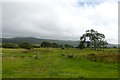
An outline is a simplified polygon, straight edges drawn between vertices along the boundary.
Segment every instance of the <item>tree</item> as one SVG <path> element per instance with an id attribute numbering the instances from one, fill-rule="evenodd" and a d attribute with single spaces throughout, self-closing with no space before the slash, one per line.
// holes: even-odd
<path id="1" fill-rule="evenodd" d="M 52 43 L 51 46 L 54 48 L 58 48 L 60 46 L 56 43 Z"/>
<path id="2" fill-rule="evenodd" d="M 85 45 L 83 41 L 81 41 L 77 48 L 83 49 L 84 47 L 85 49 Z"/>
<path id="3" fill-rule="evenodd" d="M 87 43 L 86 47 L 89 48 L 90 46 L 90 41 L 86 41 L 86 45 Z"/>
<path id="4" fill-rule="evenodd" d="M 41 45 L 41 47 L 51 47 L 51 43 L 47 42 L 42 42 Z"/>
<path id="5" fill-rule="evenodd" d="M 113 46 L 113 48 L 118 48 L 115 46 Z"/>
<path id="6" fill-rule="evenodd" d="M 27 50 L 34 48 L 34 46 L 28 43 L 25 42 L 20 44 L 19 45 L 20 48 L 29 49 Z"/>
<path id="7" fill-rule="evenodd" d="M 73 48 L 73 46 L 68 44 L 65 44 L 65 48 Z"/>
<path id="8" fill-rule="evenodd" d="M 107 41 L 100 41 L 98 44 L 99 48 L 104 47 L 102 48 L 106 47 L 107 43 L 108 45 Z"/>
<path id="9" fill-rule="evenodd" d="M 33 44 L 33 47 L 36 48 L 40 48 L 40 45 L 37 45 Z"/>
<path id="10" fill-rule="evenodd" d="M 17 44 L 9 43 L 3 43 L 2 46 L 4 48 L 18 48 L 18 45 Z"/>
<path id="11" fill-rule="evenodd" d="M 86 45 L 88 46 L 93 46 L 95 49 L 99 47 L 104 46 L 106 42 L 105 39 L 105 35 L 97 32 L 98 31 L 96 31 L 92 29 L 91 30 L 87 30 L 85 34 L 83 34 L 80 38 L 80 44 L 81 42 L 84 43 L 88 44 Z M 85 42 L 90 42 L 88 43 Z"/>
<path id="12" fill-rule="evenodd" d="M 59 48 L 63 48 L 63 45 L 59 45 Z"/>

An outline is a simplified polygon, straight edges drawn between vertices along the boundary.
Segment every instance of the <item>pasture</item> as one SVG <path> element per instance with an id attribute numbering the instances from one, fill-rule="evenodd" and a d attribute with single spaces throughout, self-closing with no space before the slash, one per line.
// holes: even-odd
<path id="1" fill-rule="evenodd" d="M 63 50 L 59 48 L 37 48 L 27 51 L 29 50 L 19 49 L 4 49 L 3 47 L 2 52 L 2 77 L 5 78 L 82 78 L 117 78 L 118 76 L 118 50 L 116 49 L 109 49 L 101 50 L 85 49 L 81 50 L 76 48 L 72 48 L 64 49 Z M 38 59 L 35 59 L 36 53 L 38 54 Z"/>

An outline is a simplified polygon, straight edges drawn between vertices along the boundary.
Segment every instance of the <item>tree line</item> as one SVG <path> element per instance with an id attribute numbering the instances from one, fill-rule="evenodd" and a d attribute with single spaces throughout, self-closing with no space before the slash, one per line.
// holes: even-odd
<path id="1" fill-rule="evenodd" d="M 1 47 L 4 48 L 22 48 L 27 49 L 38 48 L 42 47 L 43 48 L 73 48 L 73 46 L 68 44 L 62 45 L 60 45 L 54 42 L 53 43 L 47 42 L 42 42 L 40 45 L 36 44 L 30 44 L 26 42 L 23 42 L 19 44 L 7 43 L 3 43 Z"/>

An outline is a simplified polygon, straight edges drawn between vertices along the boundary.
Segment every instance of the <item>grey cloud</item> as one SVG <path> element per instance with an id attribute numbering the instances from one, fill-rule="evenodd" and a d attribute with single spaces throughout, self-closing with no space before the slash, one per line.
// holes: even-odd
<path id="1" fill-rule="evenodd" d="M 71 0 L 71 2 L 69 2 L 70 0 L 67 1 L 63 0 L 59 3 L 59 0 L 58 2 L 53 0 L 50 3 L 49 0 L 39 0 L 41 1 L 37 3 L 31 2 L 3 2 L 2 5 L 2 23 L 3 31 L 2 29 L 3 37 L 31 37 L 46 38 L 55 39 L 74 40 L 79 40 L 80 35 L 81 35 L 86 31 L 84 30 L 94 28 L 98 30 L 101 27 L 88 27 L 91 26 L 96 26 L 95 24 L 101 25 L 103 26 L 107 26 L 107 28 L 104 28 L 109 30 L 108 25 L 109 22 L 111 25 L 116 23 L 110 23 L 111 22 L 111 18 L 107 21 L 109 19 L 105 19 L 101 14 L 101 16 L 97 15 L 94 16 L 93 14 L 91 15 L 88 13 L 86 13 L 86 10 L 90 8 L 84 7 L 86 8 L 81 8 L 75 5 L 78 1 L 76 0 Z M 99 17 L 101 21 L 100 21 L 96 22 Z M 93 11 L 94 13 L 95 11 L 94 6 Z M 105 21 L 102 22 L 102 19 L 103 20 Z M 101 28 L 102 30 L 103 28 L 103 27 Z M 116 42 L 115 39 L 114 42 Z M 106 23 L 107 23 L 107 24 L 103 24 Z M 115 17 L 114 19 L 116 19 Z M 106 35 L 106 32 L 105 33 Z M 109 36 L 108 37 L 109 39 Z"/>
<path id="2" fill-rule="evenodd" d="M 42 3 L 43 6 L 39 5 L 41 6 L 37 5 L 32 7 L 31 6 L 36 4 L 26 3 L 18 3 L 14 2 L 16 3 L 3 3 L 3 12 L 2 10 L 3 16 L 3 37 L 19 37 L 23 36 L 25 37 L 29 36 L 46 38 L 61 38 L 67 39 L 67 37 L 65 38 L 64 37 L 64 33 L 62 33 L 62 29 L 63 30 L 60 26 L 58 21 L 57 20 L 57 16 L 52 8 L 49 8 L 49 5 L 47 9 Z M 45 7 L 46 9 L 43 8 Z M 63 37 L 59 37 L 62 36 L 63 36 Z"/>

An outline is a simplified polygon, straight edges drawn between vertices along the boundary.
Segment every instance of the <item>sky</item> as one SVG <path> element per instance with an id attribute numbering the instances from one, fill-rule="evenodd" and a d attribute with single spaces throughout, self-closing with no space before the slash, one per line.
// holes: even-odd
<path id="1" fill-rule="evenodd" d="M 2 34 L 2 37 L 8 38 L 15 37 L 33 37 L 47 39 L 66 40 L 79 40 L 81 35 L 85 33 L 86 29 L 87 30 L 93 29 L 105 35 L 106 39 L 109 43 L 114 43 L 114 44 L 118 43 L 118 0 L 97 0 L 93 2 L 91 1 L 93 0 L 38 0 L 2 0 L 2 8 L 0 8 L 1 11 L 2 9 L 2 26 L 1 28 L 2 30 L 0 34 Z M 0 14 L 1 16 L 1 12 Z"/>

